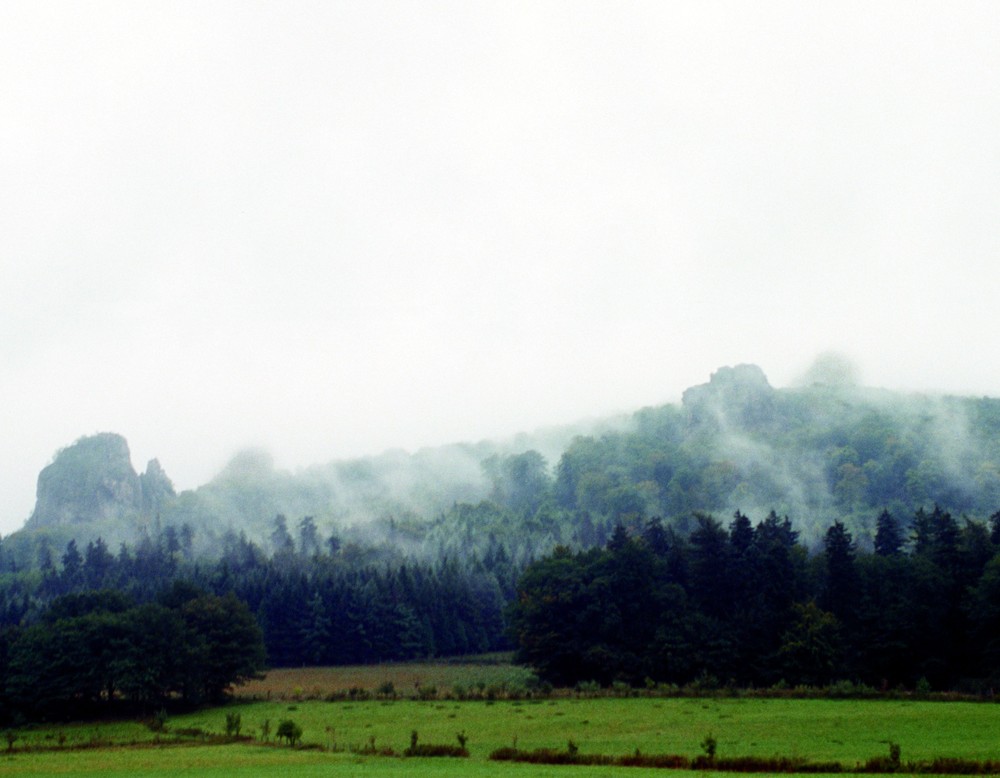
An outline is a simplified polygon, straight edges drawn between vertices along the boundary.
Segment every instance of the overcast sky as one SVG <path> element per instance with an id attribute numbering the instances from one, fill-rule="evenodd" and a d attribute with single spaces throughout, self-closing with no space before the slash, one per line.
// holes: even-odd
<path id="1" fill-rule="evenodd" d="M 1000 396 L 997 333 L 1000 269 L 1000 2 L 451 2 L 26 2 L 0 5 L 0 534 L 16 530 L 32 510 L 37 475 L 59 448 L 96 431 L 116 431 L 128 438 L 137 470 L 156 456 L 180 490 L 206 482 L 241 446 L 266 446 L 280 467 L 487 437 L 672 401 L 723 365 L 757 362 L 777 387 L 795 382 L 819 353 L 835 349 L 854 360 L 866 385 Z"/>

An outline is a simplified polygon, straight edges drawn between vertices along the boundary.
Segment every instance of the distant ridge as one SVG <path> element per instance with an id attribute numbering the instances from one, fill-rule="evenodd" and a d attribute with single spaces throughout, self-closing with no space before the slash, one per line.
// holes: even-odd
<path id="1" fill-rule="evenodd" d="M 719 368 L 706 382 L 684 391 L 681 403 L 644 408 L 629 416 L 518 435 L 505 442 L 481 441 L 325 463 L 293 472 L 277 469 L 267 452 L 238 453 L 216 477 L 199 488 L 177 494 L 156 459 L 139 475 L 132 467 L 126 440 L 114 432 L 88 436 L 60 451 L 38 477 L 38 501 L 24 531 L 45 531 L 57 545 L 72 536 L 127 543 L 159 526 L 188 526 L 203 548 L 220 548 L 224 538 L 242 534 L 265 545 L 281 515 L 293 526 L 307 516 L 325 533 L 353 532 L 360 542 L 440 550 L 465 537 L 469 549 L 479 533 L 519 535 L 526 554 L 563 542 L 583 546 L 600 542 L 617 522 L 634 527 L 655 516 L 683 532 L 698 511 L 728 517 L 738 510 L 760 519 L 771 511 L 788 516 L 805 541 L 814 543 L 834 519 L 843 521 L 862 545 L 871 542 L 876 515 L 888 509 L 906 525 L 918 509 L 935 506 L 982 521 L 1000 509 L 1000 400 L 902 393 L 856 386 L 840 372 L 828 383 L 819 372 L 807 386 L 773 388 L 760 366 L 747 364 Z"/>

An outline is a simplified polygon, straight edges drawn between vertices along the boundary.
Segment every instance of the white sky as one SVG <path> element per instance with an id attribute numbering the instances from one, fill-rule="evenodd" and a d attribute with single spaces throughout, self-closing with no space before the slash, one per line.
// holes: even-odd
<path id="1" fill-rule="evenodd" d="M 137 470 L 157 456 L 179 489 L 204 483 L 243 445 L 265 445 L 283 467 L 514 432 L 667 402 L 723 365 L 755 361 L 777 387 L 789 384 L 823 351 L 837 350 L 857 361 L 864 383 L 902 389 L 1000 395 L 1000 363 L 994 346 L 1000 271 L 1000 2 L 467 2 L 13 2 L 0 4 L 0 534 L 16 530 L 32 510 L 37 474 L 58 449 L 85 434 L 115 430 L 128 438 Z"/>

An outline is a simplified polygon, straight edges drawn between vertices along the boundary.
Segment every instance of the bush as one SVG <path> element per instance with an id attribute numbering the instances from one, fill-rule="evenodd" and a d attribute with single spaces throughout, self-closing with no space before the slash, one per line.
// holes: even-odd
<path id="1" fill-rule="evenodd" d="M 653 754 L 649 755 L 638 753 L 631 755 L 622 756 L 616 760 L 616 764 L 628 767 L 641 767 L 665 769 L 687 769 L 691 764 L 685 756 L 669 754 Z"/>
<path id="2" fill-rule="evenodd" d="M 420 744 L 404 750 L 404 756 L 409 757 L 468 757 L 469 753 L 466 749 L 456 745 L 448 744 Z"/>
<path id="3" fill-rule="evenodd" d="M 583 696 L 597 696 L 601 691 L 601 687 L 599 683 L 595 681 L 579 681 L 576 686 L 576 691 Z"/>
<path id="4" fill-rule="evenodd" d="M 154 714 L 147 723 L 148 729 L 153 732 L 163 732 L 167 730 L 167 712 L 162 708 Z"/>
<path id="5" fill-rule="evenodd" d="M 303 731 L 301 727 L 291 720 L 282 720 L 279 724 L 275 734 L 278 739 L 283 739 L 287 740 L 289 746 L 295 746 L 302 737 Z"/>
<path id="6" fill-rule="evenodd" d="M 838 773 L 844 770 L 839 762 L 810 762 L 801 758 L 780 756 L 766 757 L 749 756 L 713 759 L 703 755 L 695 758 L 691 763 L 691 768 L 729 772 L 762 773 Z"/>
<path id="7" fill-rule="evenodd" d="M 703 740 L 700 745 L 706 756 L 709 761 L 713 761 L 715 759 L 717 748 L 717 741 L 713 734 L 710 732 Z"/>
<path id="8" fill-rule="evenodd" d="M 228 737 L 237 737 L 240 735 L 241 725 L 241 715 L 238 713 L 232 712 L 234 713 L 227 713 L 226 716 L 225 732 Z"/>
<path id="9" fill-rule="evenodd" d="M 571 765 L 610 765 L 614 763 L 614 758 L 602 755 L 594 754 L 584 755 L 567 751 L 559 751 L 552 749 L 536 749 L 532 751 L 521 751 L 516 748 L 504 747 L 491 752 L 489 759 L 496 761 L 512 761 L 536 764 Z"/>

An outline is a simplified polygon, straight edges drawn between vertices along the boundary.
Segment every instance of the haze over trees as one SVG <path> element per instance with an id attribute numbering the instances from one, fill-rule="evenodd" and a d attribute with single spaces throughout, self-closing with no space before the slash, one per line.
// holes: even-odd
<path id="1" fill-rule="evenodd" d="M 69 637 L 107 624 L 128 636 L 133 619 L 177 624 L 177 608 L 162 599 L 180 584 L 245 607 L 272 666 L 378 661 L 452 655 L 514 647 L 548 681 L 817 683 L 846 678 L 872 683 L 980 686 L 992 680 L 1000 617 L 994 614 L 997 543 L 1000 543 L 1000 399 L 911 396 L 854 386 L 844 373 L 778 391 L 751 365 L 719 369 L 709 383 L 687 390 L 681 403 L 638 411 L 633 416 L 592 424 L 583 435 L 569 428 L 520 437 L 511 443 L 459 444 L 409 455 L 399 452 L 292 472 L 278 470 L 266 453 L 244 451 L 207 485 L 179 494 L 154 459 L 140 476 L 123 437 L 109 433 L 83 438 L 58 453 L 39 476 L 38 503 L 24 530 L 0 540 L 0 650 L 29 669 L 3 679 L 6 699 L 17 701 L 30 676 L 28 658 L 45 646 L 39 627 L 62 599 L 109 590 L 127 598 L 120 609 L 79 615 L 90 620 L 64 625 Z M 75 691 L 79 704 L 125 696 L 137 703 L 160 693 L 207 698 L 219 687 L 179 683 L 168 668 L 153 692 L 108 675 L 103 686 Z"/>
<path id="2" fill-rule="evenodd" d="M 716 371 L 708 383 L 685 391 L 681 404 L 642 409 L 629 417 L 524 435 L 504 443 L 480 442 L 332 463 L 291 473 L 277 469 L 267 453 L 250 451 L 238 455 L 209 484 L 176 495 L 165 471 L 154 459 L 140 476 L 132 468 L 124 438 L 109 434 L 87 437 L 61 451 L 39 477 L 38 504 L 24 531 L 9 536 L 4 546 L 20 566 L 31 566 L 45 542 L 59 553 L 72 537 L 82 546 L 99 536 L 114 549 L 123 541 L 133 546 L 160 526 L 186 532 L 197 554 L 219 555 L 226 534 L 235 531 L 266 547 L 275 515 L 287 516 L 290 526 L 309 515 L 320 534 L 371 545 L 383 543 L 429 560 L 466 547 L 455 541 L 469 524 L 479 546 L 491 532 L 516 555 L 524 537 L 524 556 L 545 552 L 558 544 L 580 547 L 603 543 L 616 522 L 638 526 L 643 518 L 661 517 L 667 525 L 689 530 L 694 512 L 788 515 L 806 544 L 816 545 L 831 522 L 841 520 L 864 549 L 875 543 L 875 519 L 884 508 L 905 522 L 921 508 L 930 510 L 935 503 L 956 514 L 985 519 L 1000 506 L 1000 399 L 912 395 L 855 387 L 848 372 L 819 372 L 810 386 L 774 390 L 758 367 L 743 365 Z"/>

